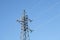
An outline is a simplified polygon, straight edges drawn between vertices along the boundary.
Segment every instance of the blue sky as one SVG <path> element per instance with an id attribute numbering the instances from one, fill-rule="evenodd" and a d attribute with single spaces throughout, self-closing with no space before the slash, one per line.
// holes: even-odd
<path id="1" fill-rule="evenodd" d="M 20 29 L 21 25 L 15 21 L 20 18 L 21 18 L 24 8 L 25 9 L 29 17 L 29 18 L 33 20 L 33 22 L 29 23 L 29 27 L 33 30 L 35 30 L 31 33 L 30 34 L 30 39 L 33 40 L 60 40 L 60 0 L 0 0 L 0 40 L 20 40 L 20 32 L 21 30 Z"/>

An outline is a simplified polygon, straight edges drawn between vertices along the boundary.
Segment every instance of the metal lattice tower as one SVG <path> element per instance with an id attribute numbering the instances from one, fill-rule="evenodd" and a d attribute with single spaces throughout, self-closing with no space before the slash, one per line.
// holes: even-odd
<path id="1" fill-rule="evenodd" d="M 30 40 L 29 33 L 29 32 L 33 32 L 32 31 L 28 26 L 28 22 L 30 21 L 30 22 L 32 21 L 28 18 L 28 14 L 27 16 L 25 11 L 24 9 L 23 15 L 21 19 L 22 20 L 16 20 L 21 24 L 21 28 L 20 37 L 21 40 Z"/>

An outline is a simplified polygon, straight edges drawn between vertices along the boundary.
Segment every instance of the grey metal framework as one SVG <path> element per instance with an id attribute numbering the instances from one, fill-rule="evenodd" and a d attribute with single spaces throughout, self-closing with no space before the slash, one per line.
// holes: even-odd
<path id="1" fill-rule="evenodd" d="M 21 24 L 21 28 L 20 37 L 21 40 L 30 40 L 29 33 L 29 32 L 33 32 L 32 31 L 28 26 L 28 22 L 31 21 L 29 22 L 33 21 L 29 19 L 28 16 L 28 14 L 27 16 L 25 11 L 24 9 L 23 15 L 21 19 L 22 20 L 16 20 Z"/>

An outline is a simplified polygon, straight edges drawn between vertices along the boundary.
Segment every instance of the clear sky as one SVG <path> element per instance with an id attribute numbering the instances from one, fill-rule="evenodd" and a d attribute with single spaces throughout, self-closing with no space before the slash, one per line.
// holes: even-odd
<path id="1" fill-rule="evenodd" d="M 29 17 L 29 18 L 33 20 L 30 24 L 29 22 L 30 25 L 28 26 L 33 30 L 35 30 L 31 33 L 30 34 L 30 39 L 33 40 L 60 40 L 60 0 L 0 0 L 0 40 L 20 40 L 20 32 L 21 30 L 20 29 L 21 25 L 15 21 L 20 18 L 21 18 L 24 8 L 25 9 Z"/>

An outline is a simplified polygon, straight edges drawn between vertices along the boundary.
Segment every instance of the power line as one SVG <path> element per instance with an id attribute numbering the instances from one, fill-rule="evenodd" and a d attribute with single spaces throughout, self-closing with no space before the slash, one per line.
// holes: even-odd
<path id="1" fill-rule="evenodd" d="M 29 32 L 33 32 L 32 31 L 28 26 L 28 22 L 31 21 L 29 22 L 33 21 L 29 19 L 28 16 L 27 14 L 26 16 L 26 12 L 25 9 L 22 17 L 21 20 L 17 20 L 21 25 L 21 30 L 20 35 L 21 33 L 20 38 L 22 40 L 30 40 L 29 33 Z"/>

